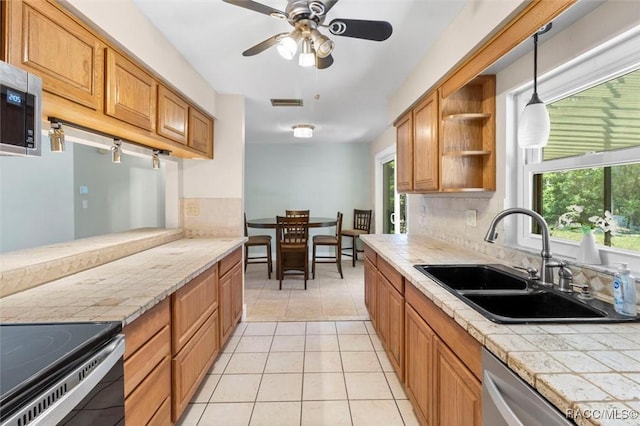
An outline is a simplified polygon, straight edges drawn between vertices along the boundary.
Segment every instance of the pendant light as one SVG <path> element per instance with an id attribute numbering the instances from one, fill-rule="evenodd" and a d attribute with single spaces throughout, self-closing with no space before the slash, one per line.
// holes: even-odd
<path id="1" fill-rule="evenodd" d="M 533 93 L 531 98 L 525 107 L 521 115 L 518 125 L 518 143 L 521 148 L 531 149 L 545 147 L 548 141 L 550 130 L 550 123 L 549 114 L 545 104 L 539 98 L 537 92 L 537 56 L 538 36 L 545 33 L 551 29 L 552 24 L 549 23 L 534 34 L 533 38 L 534 42 L 534 66 Z"/>

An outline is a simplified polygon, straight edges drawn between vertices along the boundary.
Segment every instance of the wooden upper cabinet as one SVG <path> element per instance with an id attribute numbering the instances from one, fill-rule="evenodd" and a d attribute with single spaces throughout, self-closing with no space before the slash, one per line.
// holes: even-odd
<path id="1" fill-rule="evenodd" d="M 205 154 L 211 158 L 213 155 L 213 140 L 214 124 L 212 118 L 195 108 L 191 107 L 189 110 L 189 131 L 188 146 Z"/>
<path id="2" fill-rule="evenodd" d="M 146 130 L 154 131 L 155 125 L 157 83 L 154 78 L 129 60 L 111 49 L 106 49 L 106 81 L 105 114 Z"/>
<path id="3" fill-rule="evenodd" d="M 438 109 L 438 99 L 437 92 L 434 92 L 420 103 L 413 111 L 414 129 L 413 166 L 413 175 L 414 179 L 413 188 L 416 191 L 434 191 L 438 190 L 439 184 L 439 160 L 438 121 L 439 116 Z"/>
<path id="4" fill-rule="evenodd" d="M 186 145 L 188 137 L 189 104 L 177 94 L 160 84 L 158 88 L 157 134 L 164 136 L 177 142 Z"/>
<path id="5" fill-rule="evenodd" d="M 413 191 L 413 114 L 410 110 L 395 123 L 396 131 L 396 172 L 397 174 L 396 181 L 397 192 L 408 192 Z"/>
<path id="6" fill-rule="evenodd" d="M 42 77 L 44 90 L 71 101 L 96 110 L 101 110 L 103 86 L 103 54 L 104 46 L 99 39 L 72 18 L 50 3 L 43 1 L 24 0 L 6 2 L 7 24 L 7 61 Z"/>

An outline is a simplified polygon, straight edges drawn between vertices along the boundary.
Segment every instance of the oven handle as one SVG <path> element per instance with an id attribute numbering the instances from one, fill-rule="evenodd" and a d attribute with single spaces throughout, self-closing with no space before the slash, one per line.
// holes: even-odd
<path id="1" fill-rule="evenodd" d="M 32 400 L 32 402 L 9 418 L 2 426 L 9 425 L 17 425 L 20 419 L 31 410 L 37 413 L 32 422 L 22 423 L 31 426 L 45 426 L 59 423 L 79 404 L 123 357 L 125 346 L 125 340 L 124 335 L 120 334 L 113 338 L 110 342 L 92 357 L 72 372 Z M 38 403 L 45 398 L 66 382 L 75 383 L 75 386 L 45 410 L 41 412 L 37 412 Z M 78 379 L 82 374 L 82 370 L 96 360 L 102 360 L 99 365 L 94 368 L 82 379 Z"/>

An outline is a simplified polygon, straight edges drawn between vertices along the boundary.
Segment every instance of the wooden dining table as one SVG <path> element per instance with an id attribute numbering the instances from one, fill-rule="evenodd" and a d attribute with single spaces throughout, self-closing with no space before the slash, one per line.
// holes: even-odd
<path id="1" fill-rule="evenodd" d="M 247 220 L 247 226 L 252 228 L 271 229 L 276 229 L 276 216 L 264 218 L 250 219 Z M 331 218 L 325 217 L 310 217 L 308 227 L 311 228 L 329 227 L 337 225 L 337 220 L 335 217 Z"/>
<path id="2" fill-rule="evenodd" d="M 246 220 L 247 227 L 251 228 L 270 229 L 276 229 L 276 216 L 272 217 L 251 219 Z M 313 228 L 329 227 L 337 225 L 337 217 L 310 217 L 308 227 Z M 286 258 L 284 260 L 287 264 L 294 265 L 301 268 L 301 270 L 304 269 L 304 257 L 295 255 Z M 280 271 L 276 270 L 276 274 L 278 279 L 280 278 Z"/>

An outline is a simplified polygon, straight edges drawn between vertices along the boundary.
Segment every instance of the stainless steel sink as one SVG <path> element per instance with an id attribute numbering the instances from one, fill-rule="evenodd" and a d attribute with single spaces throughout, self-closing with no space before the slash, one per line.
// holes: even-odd
<path id="1" fill-rule="evenodd" d="M 610 304 L 595 299 L 584 300 L 572 295 L 568 295 L 553 288 L 541 285 L 515 270 L 501 265 L 464 264 L 462 265 L 414 265 L 417 269 L 489 319 L 498 323 L 555 323 L 588 322 L 626 322 L 637 321 L 638 317 L 629 317 L 618 314 Z"/>

